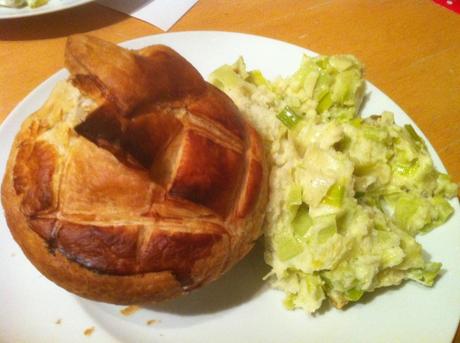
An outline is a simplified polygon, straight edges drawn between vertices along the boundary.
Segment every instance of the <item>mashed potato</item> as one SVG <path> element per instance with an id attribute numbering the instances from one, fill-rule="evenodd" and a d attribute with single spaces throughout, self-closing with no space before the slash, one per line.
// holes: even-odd
<path id="1" fill-rule="evenodd" d="M 427 261 L 414 237 L 445 222 L 453 211 L 446 198 L 456 196 L 457 188 L 446 175 L 436 171 L 424 143 L 411 126 L 400 127 L 394 123 L 393 115 L 387 112 L 363 119 L 357 115 L 364 95 L 364 83 L 361 64 L 353 56 L 325 56 L 312 58 L 305 56 L 298 71 L 291 76 L 270 82 L 264 78 L 260 71 L 247 71 L 242 58 L 232 65 L 224 65 L 211 74 L 210 81 L 227 93 L 262 136 L 271 166 L 270 183 L 270 197 L 265 228 L 265 261 L 273 268 L 268 276 L 273 286 L 286 292 L 285 304 L 288 309 L 301 308 L 308 312 L 317 311 L 327 297 L 337 308 L 360 299 L 364 293 L 383 287 L 400 284 L 404 279 L 412 279 L 428 286 L 432 285 L 441 267 L 440 263 Z"/>

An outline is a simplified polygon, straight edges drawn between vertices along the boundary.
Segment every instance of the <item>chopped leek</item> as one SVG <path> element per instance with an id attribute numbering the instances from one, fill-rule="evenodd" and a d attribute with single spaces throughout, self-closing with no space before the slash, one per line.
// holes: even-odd
<path id="1" fill-rule="evenodd" d="M 317 109 L 318 113 L 322 113 L 326 111 L 333 105 L 333 101 L 330 93 L 328 91 L 322 98 L 317 107 Z"/>
<path id="2" fill-rule="evenodd" d="M 264 85 L 265 86 L 269 86 L 269 83 L 260 70 L 254 70 L 249 72 L 248 79 L 247 77 L 248 82 L 252 83 L 258 86 Z"/>
<path id="3" fill-rule="evenodd" d="M 286 106 L 282 111 L 278 113 L 277 117 L 286 127 L 290 129 L 294 128 L 301 119 L 301 117 L 297 115 L 294 111 L 287 106 Z"/>
<path id="4" fill-rule="evenodd" d="M 303 237 L 308 230 L 312 225 L 313 221 L 308 212 L 308 207 L 304 204 L 300 207 L 299 207 L 296 215 L 292 222 L 292 226 L 296 235 Z"/>
<path id="5" fill-rule="evenodd" d="M 433 217 L 431 222 L 425 225 L 422 230 L 423 232 L 427 232 L 436 227 L 442 224 L 447 221 L 454 211 L 453 207 L 450 204 L 446 199 L 439 197 L 434 197 L 431 202 L 432 208 L 434 211 Z"/>
<path id="6" fill-rule="evenodd" d="M 27 0 L 28 5 L 32 8 L 40 7 L 41 6 L 45 5 L 50 0 Z"/>
<path id="7" fill-rule="evenodd" d="M 346 299 L 350 301 L 357 301 L 363 296 L 364 292 L 363 290 L 355 289 L 357 288 L 353 288 L 349 290 L 345 293 L 345 295 Z"/>
<path id="8" fill-rule="evenodd" d="M 405 126 L 404 124 L 404 128 L 409 135 L 413 140 L 415 142 L 419 144 L 424 145 L 423 139 L 417 134 L 414 128 L 410 124 L 406 124 Z"/>
<path id="9" fill-rule="evenodd" d="M 334 215 L 322 215 L 324 216 L 315 217 L 313 221 L 316 228 L 317 226 L 317 239 L 320 244 L 324 243 L 337 233 L 337 229 L 336 216 Z"/>
<path id="10" fill-rule="evenodd" d="M 336 207 L 341 207 L 345 192 L 345 188 L 342 184 L 338 183 L 334 183 L 329 189 L 325 197 L 323 198 L 322 203 L 328 205 Z"/>
<path id="11" fill-rule="evenodd" d="M 416 173 L 419 166 L 418 160 L 414 160 L 408 163 L 395 163 L 393 166 L 393 170 L 394 172 L 404 176 L 412 176 Z"/>
<path id="12" fill-rule="evenodd" d="M 275 240 L 277 254 L 281 261 L 285 261 L 291 259 L 299 254 L 303 251 L 303 247 L 294 237 L 286 235 L 278 237 L 276 241 Z"/>
<path id="13" fill-rule="evenodd" d="M 223 90 L 233 88 L 239 86 L 242 82 L 242 81 L 238 74 L 233 70 L 232 66 L 228 65 L 224 65 L 214 71 L 210 76 L 210 78 L 214 85 Z"/>
<path id="14" fill-rule="evenodd" d="M 441 268 L 442 264 L 435 262 L 431 262 L 426 264 L 425 268 L 413 269 L 408 272 L 408 278 L 418 282 L 426 286 L 432 286 Z"/>

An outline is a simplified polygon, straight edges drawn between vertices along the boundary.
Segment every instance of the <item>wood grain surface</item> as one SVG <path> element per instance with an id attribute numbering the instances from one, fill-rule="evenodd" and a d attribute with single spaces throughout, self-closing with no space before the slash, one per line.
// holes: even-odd
<path id="1" fill-rule="evenodd" d="M 366 78 L 388 95 L 403 108 L 424 132 L 435 148 L 455 181 L 460 181 L 460 16 L 428 0 L 403 0 L 393 1 L 333 0 L 289 1 L 201 0 L 169 31 L 212 30 L 242 32 L 266 36 L 290 42 L 323 54 L 353 53 L 366 65 Z M 114 42 L 119 42 L 138 37 L 162 32 L 149 24 L 95 4 L 89 4 L 61 12 L 29 18 L 0 21 L 0 122 L 4 120 L 19 101 L 44 80 L 63 66 L 63 51 L 66 37 L 73 34 L 87 32 Z M 460 342 L 460 335 L 458 331 L 456 341 Z"/>

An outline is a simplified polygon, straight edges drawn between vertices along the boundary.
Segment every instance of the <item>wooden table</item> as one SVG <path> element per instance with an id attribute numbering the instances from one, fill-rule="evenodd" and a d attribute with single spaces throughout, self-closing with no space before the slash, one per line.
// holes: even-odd
<path id="1" fill-rule="evenodd" d="M 290 42 L 324 54 L 353 53 L 366 65 L 366 78 L 395 100 L 416 122 L 437 150 L 449 172 L 456 182 L 460 182 L 460 16 L 427 0 L 370 1 L 348 0 L 275 1 L 267 0 L 252 1 L 238 0 L 200 0 L 170 31 L 201 30 L 215 30 L 243 32 L 266 36 Z M 110 41 L 119 42 L 141 36 L 160 33 L 158 28 L 93 3 L 69 10 L 31 18 L 0 21 L 0 123 L 18 102 L 40 83 L 63 66 L 63 50 L 66 37 L 74 33 L 88 32 Z M 460 333 L 456 338 L 460 343 Z"/>

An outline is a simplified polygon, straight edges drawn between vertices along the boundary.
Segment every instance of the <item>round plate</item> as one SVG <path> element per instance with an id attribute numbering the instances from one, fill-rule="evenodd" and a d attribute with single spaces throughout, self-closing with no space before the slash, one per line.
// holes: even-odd
<path id="1" fill-rule="evenodd" d="M 59 11 L 77 6 L 93 1 L 94 0 L 50 0 L 47 4 L 36 8 L 22 7 L 24 8 L 9 8 L 0 6 L 0 19 L 17 18 L 32 16 L 48 13 Z"/>
<path id="2" fill-rule="evenodd" d="M 119 313 L 124 307 L 94 302 L 77 297 L 56 286 L 41 275 L 24 256 L 7 229 L 3 212 L 0 216 L 0 269 L 2 275 L 0 285 L 0 342 L 35 342 L 74 341 L 88 341 L 83 332 L 88 328 L 94 328 L 91 339 L 95 342 L 264 342 L 423 342 L 450 342 L 455 332 L 460 312 L 460 214 L 458 201 L 451 202 L 457 212 L 447 223 L 419 239 L 432 260 L 442 262 L 444 272 L 432 289 L 411 282 L 365 296 L 364 300 L 343 310 L 326 307 L 313 316 L 300 311 L 286 311 L 282 305 L 283 293 L 269 288 L 262 278 L 268 270 L 263 261 L 263 248 L 260 243 L 251 254 L 218 281 L 185 297 L 157 305 L 144 306 L 129 317 Z M 312 52 L 297 46 L 267 38 L 235 33 L 213 32 L 180 32 L 145 37 L 125 43 L 124 47 L 139 48 L 153 44 L 165 44 L 175 49 L 189 60 L 205 77 L 216 68 L 225 63 L 231 63 L 243 55 L 249 69 L 261 69 L 269 78 L 290 73 L 298 68 L 302 54 Z M 43 83 L 32 92 L 14 109 L 0 129 L 0 176 L 3 172 L 13 139 L 24 119 L 41 106 L 58 80 L 68 77 L 67 71 L 61 70 Z M 368 82 L 369 98 L 362 111 L 366 116 L 386 110 L 393 111 L 398 124 L 414 123 L 392 100 Z M 438 156 L 428 142 L 434 161 L 438 169 L 445 170 Z"/>

